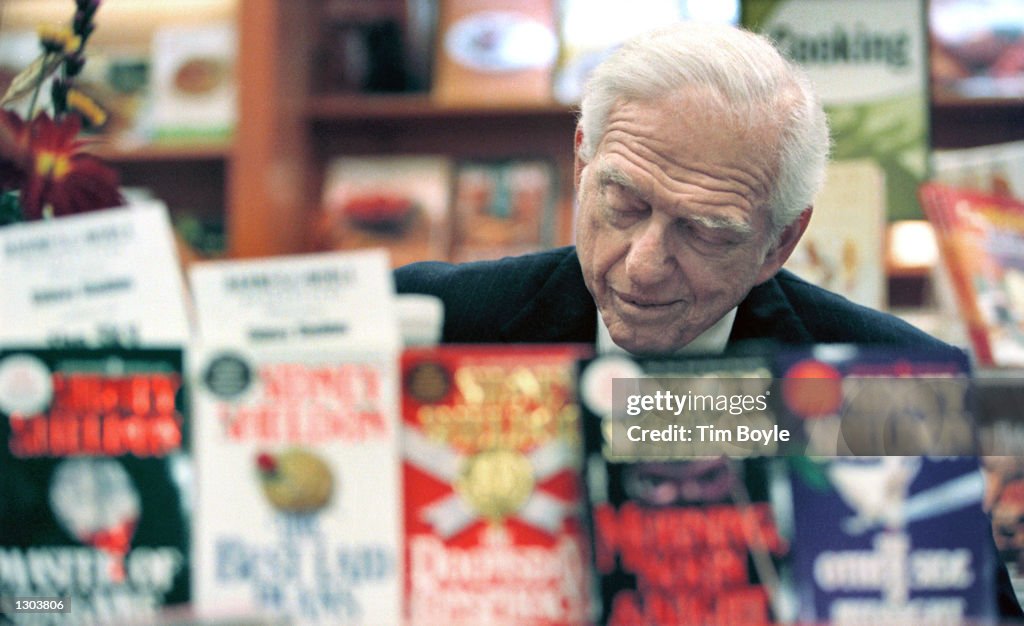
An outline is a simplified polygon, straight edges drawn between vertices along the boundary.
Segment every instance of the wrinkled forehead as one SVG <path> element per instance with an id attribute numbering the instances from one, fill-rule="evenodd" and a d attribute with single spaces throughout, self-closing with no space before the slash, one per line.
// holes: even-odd
<path id="1" fill-rule="evenodd" d="M 605 134 L 598 148 L 596 160 L 606 172 L 610 164 L 628 175 L 639 169 L 659 172 L 664 182 L 683 181 L 715 189 L 724 185 L 735 191 L 738 187 L 751 204 L 759 205 L 767 201 L 779 170 L 781 137 L 781 127 L 773 117 L 744 115 L 713 97 L 700 93 L 678 93 L 650 100 L 620 101 L 611 109 Z M 611 180 L 628 187 L 628 181 Z M 729 180 L 731 183 L 716 182 L 712 179 Z"/>

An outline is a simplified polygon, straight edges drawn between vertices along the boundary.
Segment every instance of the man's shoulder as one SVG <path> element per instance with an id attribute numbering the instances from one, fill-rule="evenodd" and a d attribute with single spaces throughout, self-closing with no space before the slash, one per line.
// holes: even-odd
<path id="1" fill-rule="evenodd" d="M 782 270 L 774 278 L 816 343 L 859 343 L 942 349 L 950 349 L 950 346 L 896 316 L 855 303 L 838 294 L 810 283 L 790 272 Z"/>
<path id="2" fill-rule="evenodd" d="M 563 264 L 575 260 L 575 249 L 571 246 L 500 259 L 456 264 L 433 261 L 415 263 L 398 268 L 393 272 L 398 293 L 422 293 L 439 297 L 445 305 L 445 335 L 448 341 L 483 341 L 496 339 L 493 335 L 499 327 L 510 321 L 528 303 L 535 298 L 541 289 Z"/>
<path id="3" fill-rule="evenodd" d="M 482 296 L 490 300 L 513 301 L 532 296 L 546 279 L 568 256 L 575 255 L 575 248 L 565 247 L 546 251 L 505 258 L 456 264 L 434 261 L 418 262 L 398 268 L 394 273 L 397 292 L 402 293 L 425 293 L 435 295 L 443 299 L 456 301 L 466 298 L 478 299 Z"/>

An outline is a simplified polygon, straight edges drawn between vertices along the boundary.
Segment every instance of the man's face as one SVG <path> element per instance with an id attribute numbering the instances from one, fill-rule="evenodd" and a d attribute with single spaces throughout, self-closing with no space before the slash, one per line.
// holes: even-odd
<path id="1" fill-rule="evenodd" d="M 753 286 L 771 277 L 785 259 L 769 249 L 771 226 L 766 204 L 776 165 L 777 139 L 772 129 L 736 127 L 701 95 L 676 96 L 652 102 L 622 102 L 612 109 L 605 134 L 591 163 L 576 163 L 585 166 L 578 178 L 577 247 L 584 278 L 615 343 L 633 353 L 664 353 L 676 351 L 704 332 L 744 298 Z"/>

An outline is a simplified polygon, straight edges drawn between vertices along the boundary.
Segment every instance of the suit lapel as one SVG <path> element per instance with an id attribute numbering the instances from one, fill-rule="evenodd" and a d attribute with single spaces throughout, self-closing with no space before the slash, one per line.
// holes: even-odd
<path id="1" fill-rule="evenodd" d="M 556 266 L 543 286 L 530 301 L 501 328 L 501 335 L 505 341 L 534 343 L 541 342 L 559 342 L 592 343 L 596 340 L 597 311 L 592 297 L 585 285 L 575 248 L 568 248 L 565 255 Z"/>
<path id="2" fill-rule="evenodd" d="M 755 286 L 739 306 L 729 341 L 730 345 L 749 340 L 771 340 L 783 343 L 798 344 L 813 343 L 813 337 L 793 308 L 778 282 L 777 278 L 773 278 L 759 285 Z"/>

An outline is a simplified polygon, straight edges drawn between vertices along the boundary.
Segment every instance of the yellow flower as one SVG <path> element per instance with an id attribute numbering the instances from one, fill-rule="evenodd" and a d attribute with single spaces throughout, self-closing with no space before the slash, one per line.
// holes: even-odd
<path id="1" fill-rule="evenodd" d="M 108 117 L 107 113 L 98 102 L 85 93 L 77 89 L 71 88 L 67 95 L 67 106 L 69 110 L 79 113 L 87 123 L 88 127 L 97 128 L 102 127 L 106 122 Z"/>
<path id="2" fill-rule="evenodd" d="M 71 27 L 46 24 L 40 26 L 37 30 L 38 35 L 43 46 L 47 52 L 69 54 L 73 54 L 79 51 L 82 45 L 82 39 L 72 31 Z"/>

